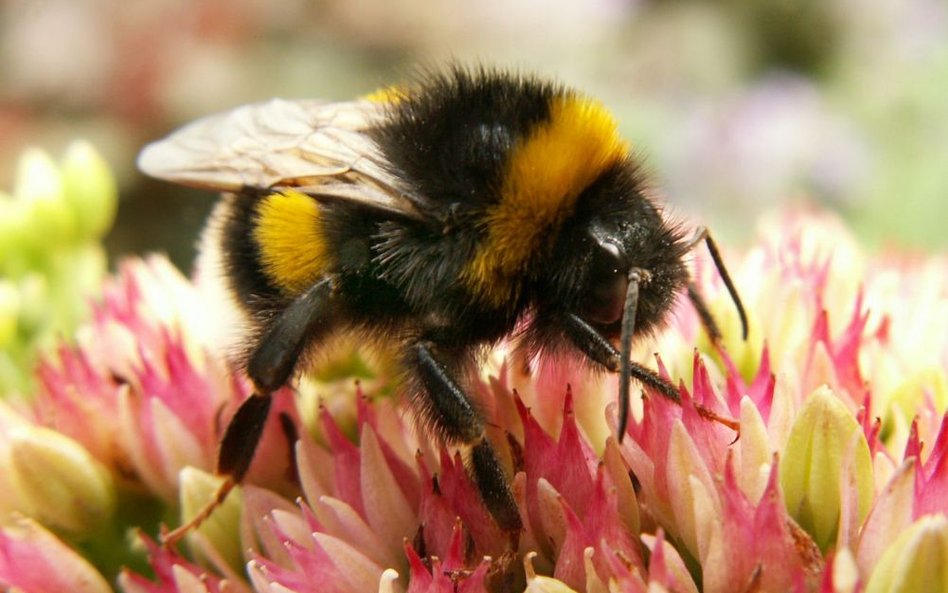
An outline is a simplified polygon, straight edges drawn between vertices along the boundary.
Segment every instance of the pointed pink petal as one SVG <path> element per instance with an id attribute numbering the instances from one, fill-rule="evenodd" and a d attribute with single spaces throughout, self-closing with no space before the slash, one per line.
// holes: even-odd
<path id="1" fill-rule="evenodd" d="M 932 451 L 918 475 L 925 474 L 922 483 L 916 478 L 916 486 L 914 510 L 914 517 L 919 518 L 927 514 L 943 514 L 948 513 L 948 453 L 945 448 L 948 444 L 948 415 L 945 415 Z"/>
<path id="2" fill-rule="evenodd" d="M 667 590 L 679 593 L 698 593 L 698 590 L 683 560 L 674 547 L 665 540 L 664 531 L 660 529 L 652 541 L 648 541 L 652 537 L 646 538 L 646 544 L 652 552 L 648 568 L 649 583 L 656 583 L 662 586 Z"/>
<path id="3" fill-rule="evenodd" d="M 479 493 L 467 473 L 459 452 L 452 458 L 446 450 L 442 450 L 441 465 L 441 472 L 439 476 L 439 484 L 444 500 L 449 503 L 449 507 L 453 514 L 461 519 L 470 532 L 473 539 L 480 544 L 483 553 L 489 555 L 500 555 L 506 539 L 495 522 L 488 513 Z"/>
<path id="4" fill-rule="evenodd" d="M 584 528 L 590 541 L 595 542 L 598 552 L 593 561 L 600 576 L 606 578 L 608 574 L 603 558 L 605 552 L 621 553 L 627 561 L 644 569 L 644 565 L 637 539 L 628 531 L 619 515 L 616 489 L 607 475 L 604 467 L 600 466 L 597 476 L 595 489 L 583 518 Z"/>
<path id="5" fill-rule="evenodd" d="M 353 546 L 343 540 L 317 532 L 312 535 L 318 546 L 323 550 L 337 572 L 337 582 L 346 585 L 346 590 L 356 593 L 376 590 L 384 567 L 380 567 Z"/>
<path id="6" fill-rule="evenodd" d="M 336 489 L 335 497 L 346 502 L 365 517 L 365 510 L 362 498 L 361 478 L 360 473 L 361 464 L 359 448 L 348 440 L 343 434 L 327 410 L 323 409 L 320 414 L 321 424 L 333 454 L 334 480 Z"/>
<path id="7" fill-rule="evenodd" d="M 242 542 L 259 542 L 262 547 L 261 553 L 280 564 L 288 564 L 289 560 L 282 542 L 288 538 L 286 534 L 279 532 L 271 522 L 273 513 L 280 511 L 296 514 L 297 509 L 292 503 L 268 490 L 250 485 L 245 485 L 242 489 L 243 507 L 241 513 L 240 538 Z"/>
<path id="8" fill-rule="evenodd" d="M 337 490 L 334 484 L 334 475 L 333 466 L 335 462 L 332 454 L 322 447 L 318 445 L 306 434 L 296 444 L 297 469 L 299 481 L 305 498 L 311 505 L 315 505 L 322 496 L 334 494 Z"/>
<path id="9" fill-rule="evenodd" d="M 407 593 L 424 593 L 430 590 L 434 580 L 431 574 L 414 549 L 406 541 L 404 545 L 406 555 L 409 561 L 409 585 Z"/>
<path id="10" fill-rule="evenodd" d="M 313 508 L 321 525 L 320 531 L 350 542 L 380 566 L 398 566 L 399 558 L 392 549 L 389 541 L 383 539 L 382 534 L 372 528 L 353 508 L 344 502 L 324 495 Z"/>
<path id="11" fill-rule="evenodd" d="M 592 545 L 586 534 L 580 519 L 564 501 L 560 498 L 567 526 L 565 538 L 558 552 L 553 576 L 577 591 L 582 589 L 585 585 L 584 550 Z"/>
<path id="12" fill-rule="evenodd" d="M 457 593 L 488 593 L 486 586 L 486 580 L 490 566 L 490 562 L 485 559 L 474 572 L 465 578 L 457 589 Z"/>
<path id="13" fill-rule="evenodd" d="M 451 504 L 443 495 L 441 491 L 438 478 L 431 475 L 421 455 L 418 455 L 418 462 L 424 487 L 422 488 L 418 520 L 423 529 L 422 533 L 423 537 L 425 552 L 437 555 L 443 555 L 450 545 L 454 530 L 454 520 L 456 515 L 451 509 Z"/>
<path id="14" fill-rule="evenodd" d="M 0 530 L 0 586 L 5 590 L 29 592 L 47 592 L 66 591 L 78 593 L 108 593 L 110 588 L 105 580 L 91 564 L 40 525 L 29 519 L 21 518 Z"/>
<path id="15" fill-rule="evenodd" d="M 413 535 L 417 528 L 415 510 L 405 497 L 391 468 L 387 463 L 374 430 L 370 425 L 364 425 L 361 436 L 361 490 L 366 520 L 379 534 L 383 541 L 396 545 L 404 539 Z M 417 480 L 417 476 L 412 476 L 412 480 Z"/>

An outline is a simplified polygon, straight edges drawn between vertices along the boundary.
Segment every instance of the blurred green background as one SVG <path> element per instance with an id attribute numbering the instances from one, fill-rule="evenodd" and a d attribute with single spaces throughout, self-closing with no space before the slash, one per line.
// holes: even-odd
<path id="1" fill-rule="evenodd" d="M 39 145 L 57 155 L 74 136 L 89 139 L 106 157 L 118 177 L 121 198 L 117 224 L 106 240 L 112 262 L 122 254 L 164 250 L 186 271 L 191 266 L 194 242 L 215 197 L 146 179 L 133 168 L 140 146 L 201 115 L 270 97 L 346 99 L 403 78 L 418 64 L 432 65 L 451 59 L 513 67 L 551 76 L 600 97 L 616 113 L 624 133 L 640 152 L 676 215 L 711 226 L 719 236 L 736 243 L 747 238 L 758 215 L 790 202 L 819 204 L 844 214 L 869 245 L 931 250 L 947 247 L 948 177 L 948 4 L 943 0 L 722 0 L 717 2 L 625 0 L 451 0 L 5 0 L 0 6 L 0 188 L 11 187 L 17 155 L 28 145 Z"/>

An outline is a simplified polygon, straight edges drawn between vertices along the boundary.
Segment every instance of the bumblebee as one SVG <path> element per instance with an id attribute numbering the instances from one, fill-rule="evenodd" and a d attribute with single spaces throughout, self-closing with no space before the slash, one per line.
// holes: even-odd
<path id="1" fill-rule="evenodd" d="M 520 531 L 521 519 L 505 475 L 485 434 L 485 420 L 472 399 L 467 381 L 485 350 L 510 335 L 523 356 L 573 351 L 593 367 L 620 374 L 619 439 L 625 431 L 631 378 L 676 401 L 679 389 L 629 357 L 632 341 L 661 327 L 679 293 L 685 290 L 715 342 L 721 335 L 689 277 L 685 256 L 698 242 L 705 241 L 739 311 L 746 336 L 744 310 L 709 235 L 701 230 L 689 241 L 649 195 L 642 169 L 617 131 L 615 119 L 600 102 L 558 84 L 501 70 L 453 68 L 421 75 L 415 82 L 344 103 L 272 100 L 200 120 L 143 149 L 139 169 L 153 177 L 225 193 L 212 216 L 203 241 L 213 248 L 227 290 L 247 316 L 247 345 L 240 358 L 256 390 L 236 412 L 221 441 L 217 471 L 229 477 L 218 498 L 246 474 L 268 413 L 273 392 L 288 383 L 333 333 L 350 331 L 369 343 L 397 344 L 405 391 L 422 426 L 448 444 L 466 447 L 469 471 L 489 512 L 503 530 Z"/>

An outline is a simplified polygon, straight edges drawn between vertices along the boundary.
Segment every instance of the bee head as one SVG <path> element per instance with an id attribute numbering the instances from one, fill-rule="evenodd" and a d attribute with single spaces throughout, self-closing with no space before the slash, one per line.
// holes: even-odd
<path id="1" fill-rule="evenodd" d="M 549 264 L 544 290 L 548 296 L 548 306 L 578 316 L 614 344 L 622 334 L 624 321 L 633 324 L 634 335 L 643 335 L 655 330 L 665 321 L 677 295 L 687 284 L 688 272 L 684 262 L 688 247 L 678 227 L 665 221 L 657 207 L 643 192 L 642 178 L 635 163 L 628 159 L 607 170 L 582 193 L 573 216 L 561 230 Z M 630 290 L 635 290 L 635 297 L 630 310 Z"/>
<path id="2" fill-rule="evenodd" d="M 650 203 L 643 197 L 634 215 L 612 220 L 595 219 L 586 227 L 588 251 L 584 256 L 584 276 L 580 282 L 576 314 L 610 339 L 618 338 L 624 321 L 629 315 L 633 315 L 635 335 L 648 333 L 663 324 L 678 292 L 686 285 L 688 274 L 684 261 L 685 248 L 676 229 L 668 226 Z M 630 303 L 630 290 L 636 291 L 635 301 Z"/>

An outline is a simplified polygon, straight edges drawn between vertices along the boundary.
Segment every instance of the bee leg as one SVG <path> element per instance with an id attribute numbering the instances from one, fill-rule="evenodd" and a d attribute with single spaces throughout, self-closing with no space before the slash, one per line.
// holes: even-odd
<path id="1" fill-rule="evenodd" d="M 693 250 L 701 241 L 705 243 L 714 264 L 738 312 L 742 330 L 742 339 L 746 341 L 748 337 L 748 321 L 745 309 L 735 286 L 725 266 L 719 250 L 708 230 L 704 227 L 699 227 L 694 236 L 687 246 L 687 250 Z M 706 320 L 711 318 L 710 313 L 698 294 L 692 281 L 688 287 L 689 298 L 698 310 L 706 329 L 711 333 L 712 326 L 717 331 L 712 319 L 710 326 Z M 713 342 L 716 336 L 711 335 Z M 720 338 L 720 332 L 718 332 L 718 341 Z"/>
<path id="2" fill-rule="evenodd" d="M 419 389 L 425 398 L 419 403 L 427 419 L 441 435 L 446 442 L 462 443 L 471 446 L 470 470 L 485 505 L 499 527 L 509 532 L 519 532 L 522 528 L 521 518 L 507 479 L 494 450 L 487 438 L 484 429 L 484 419 L 461 389 L 446 367 L 432 354 L 432 343 L 421 341 L 413 346 L 411 363 L 420 382 Z"/>
<path id="3" fill-rule="evenodd" d="M 722 334 L 707 305 L 693 281 L 688 284 L 687 294 L 699 317 L 701 323 L 715 348 L 721 349 Z"/>
<path id="4" fill-rule="evenodd" d="M 575 346 L 591 359 L 613 372 L 620 372 L 622 355 L 603 335 L 577 315 L 571 314 L 566 317 L 564 325 L 566 335 Z M 678 404 L 682 403 L 678 388 L 669 381 L 647 367 L 630 360 L 627 369 L 630 377 L 655 390 L 663 396 Z M 733 419 L 721 416 L 702 405 L 695 404 L 696 411 L 703 417 L 721 424 L 739 432 L 739 423 Z M 619 442 L 623 439 L 628 420 L 628 396 L 620 398 L 619 420 L 617 429 Z"/>
<path id="5" fill-rule="evenodd" d="M 571 342 L 587 356 L 607 369 L 612 372 L 619 372 L 620 368 L 621 354 L 610 342 L 595 329 L 577 315 L 569 314 L 565 325 L 566 333 Z M 665 397 L 677 403 L 680 403 L 680 394 L 677 387 L 653 371 L 637 363 L 630 361 L 630 376 L 644 384 L 655 389 Z"/>
<path id="6" fill-rule="evenodd" d="M 248 362 L 247 371 L 255 387 L 255 393 L 243 403 L 231 421 L 222 440 L 219 454 L 217 472 L 230 476 L 236 481 L 241 481 L 248 470 L 261 435 L 269 410 L 273 392 L 288 383 L 306 345 L 329 329 L 334 288 L 333 278 L 324 278 L 295 299 L 272 323 L 258 343 Z"/>
<path id="7" fill-rule="evenodd" d="M 471 470 L 475 478 L 475 482 L 489 512 L 493 516 L 499 527 L 505 531 L 519 533 L 523 527 L 519 511 L 508 481 L 494 450 L 485 436 L 471 449 Z"/>
<path id="8" fill-rule="evenodd" d="M 212 499 L 190 520 L 174 530 L 160 536 L 164 545 L 172 545 L 208 518 L 214 510 L 222 504 L 231 490 L 242 481 L 248 471 L 261 438 L 272 402 L 272 393 L 287 383 L 306 344 L 328 329 L 332 309 L 331 302 L 334 286 L 331 277 L 318 282 L 297 298 L 273 321 L 250 356 L 247 371 L 255 387 L 254 393 L 242 403 L 228 424 L 219 447 L 216 472 L 226 478 Z"/>

